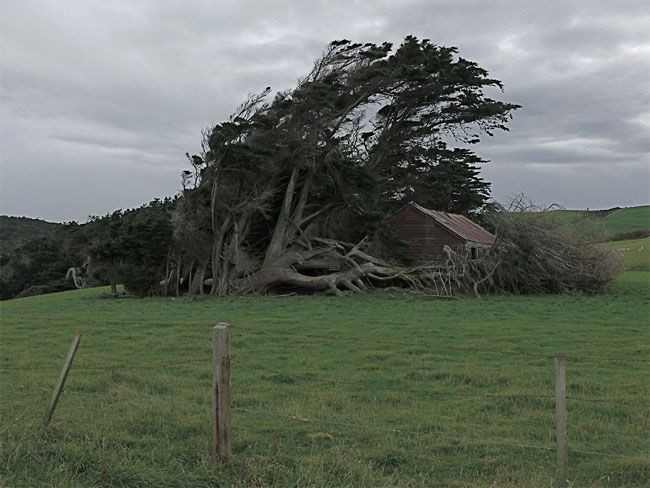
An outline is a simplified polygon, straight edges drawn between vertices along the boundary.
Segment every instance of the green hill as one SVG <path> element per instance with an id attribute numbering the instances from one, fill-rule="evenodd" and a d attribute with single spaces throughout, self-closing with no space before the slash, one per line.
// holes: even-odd
<path id="1" fill-rule="evenodd" d="M 650 231 L 650 205 L 636 207 L 624 208 L 608 214 L 602 221 L 610 227 L 615 234 L 622 233 L 640 231 Z"/>
<path id="2" fill-rule="evenodd" d="M 612 240 L 617 241 L 639 238 L 650 236 L 650 205 L 633 207 L 619 208 L 618 207 L 605 210 L 554 210 L 553 213 L 563 218 L 578 222 L 592 222 L 601 224 L 612 233 Z"/>
<path id="3" fill-rule="evenodd" d="M 43 220 L 25 217 L 19 217 L 0 215 L 0 252 L 4 253 L 13 249 L 33 238 L 47 235 L 62 224 L 48 222 Z"/>
<path id="4" fill-rule="evenodd" d="M 609 242 L 604 244 L 607 248 L 620 252 L 626 258 L 626 268 L 631 270 L 642 271 L 650 271 L 650 237 L 649 237 L 639 239 Z"/>

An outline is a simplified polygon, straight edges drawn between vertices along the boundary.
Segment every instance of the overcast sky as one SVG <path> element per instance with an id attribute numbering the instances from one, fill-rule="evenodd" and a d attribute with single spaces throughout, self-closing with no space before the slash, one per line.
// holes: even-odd
<path id="1" fill-rule="evenodd" d="M 85 220 L 89 214 L 103 214 L 114 209 L 137 206 L 159 196 L 174 195 L 180 188 L 180 171 L 185 168 L 185 152 L 198 152 L 201 129 L 226 118 L 247 93 L 271 86 L 275 91 L 292 87 L 331 40 L 345 38 L 357 41 L 398 41 L 410 33 L 438 44 L 458 46 L 461 56 L 476 61 L 505 84 L 504 99 L 522 105 L 511 124 L 511 131 L 486 140 L 474 148 L 491 162 L 482 169 L 498 200 L 522 191 L 543 205 L 556 202 L 570 208 L 600 208 L 650 203 L 650 4 L 649 0 L 533 1 L 516 0 L 464 1 L 459 0 L 329 1 L 182 1 L 0 0 L 1 53 L 0 156 L 0 213 L 57 220 Z"/>

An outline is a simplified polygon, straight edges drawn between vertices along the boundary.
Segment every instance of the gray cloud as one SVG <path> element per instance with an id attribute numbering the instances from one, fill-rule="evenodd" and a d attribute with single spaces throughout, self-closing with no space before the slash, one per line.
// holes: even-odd
<path id="1" fill-rule="evenodd" d="M 574 208 L 647 203 L 650 199 L 650 9 L 646 1 L 543 1 L 497 0 L 489 2 L 404 0 L 400 1 L 218 1 L 122 1 L 110 2 L 5 0 L 0 20 L 1 46 L 0 150 L 2 212 L 59 220 L 80 219 L 117 208 L 138 205 L 154 197 L 173 194 L 179 189 L 179 172 L 185 166 L 184 152 L 197 151 L 201 129 L 228 116 L 246 94 L 270 85 L 276 90 L 288 88 L 306 72 L 328 42 L 338 38 L 378 42 L 386 40 L 397 43 L 407 34 L 430 38 L 434 43 L 459 46 L 460 55 L 476 61 L 505 83 L 503 98 L 523 105 L 512 122 L 510 132 L 485 139 L 475 150 L 492 161 L 483 170 L 499 200 L 522 190 L 543 203 L 557 202 Z"/>

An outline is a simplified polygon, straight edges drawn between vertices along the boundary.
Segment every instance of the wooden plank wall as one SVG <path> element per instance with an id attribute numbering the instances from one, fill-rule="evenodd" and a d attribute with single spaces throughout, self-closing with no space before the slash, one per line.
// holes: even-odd
<path id="1" fill-rule="evenodd" d="M 461 251 L 464 244 L 463 240 L 450 232 L 431 218 L 424 215 L 411 207 L 407 207 L 392 216 L 387 220 L 388 225 L 393 228 L 402 239 L 408 242 L 408 252 L 415 262 L 423 262 L 440 261 L 446 259 L 442 249 L 447 245 L 456 251 Z"/>

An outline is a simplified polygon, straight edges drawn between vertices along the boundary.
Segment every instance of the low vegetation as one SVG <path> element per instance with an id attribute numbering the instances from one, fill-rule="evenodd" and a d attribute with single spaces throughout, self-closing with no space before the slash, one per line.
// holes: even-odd
<path id="1" fill-rule="evenodd" d="M 0 303 L 2 317 L 0 485 L 9 486 L 319 486 L 507 486 L 550 487 L 554 468 L 553 356 L 568 356 L 569 428 L 569 475 L 574 485 L 596 487 L 647 486 L 650 481 L 650 426 L 647 325 L 650 272 L 625 272 L 608 293 L 594 297 L 582 295 L 511 296 L 443 301 L 380 291 L 342 298 L 309 296 L 228 298 L 213 300 L 157 298 L 109 300 L 109 288 L 86 289 Z M 220 321 L 232 323 L 234 455 L 230 462 L 210 462 L 211 326 Z M 74 331 L 83 332 L 78 356 L 50 428 L 43 428 L 40 420 Z"/>
<path id="2" fill-rule="evenodd" d="M 476 290 L 482 289 L 490 293 L 504 292 L 518 294 L 562 293 L 571 292 L 600 293 L 615 279 L 622 267 L 621 257 L 606 247 L 597 245 L 607 238 L 598 227 L 579 226 L 550 212 L 525 212 L 520 206 L 519 211 L 495 212 L 485 216 L 498 237 L 483 259 L 467 264 L 478 271 L 474 280 Z"/>

